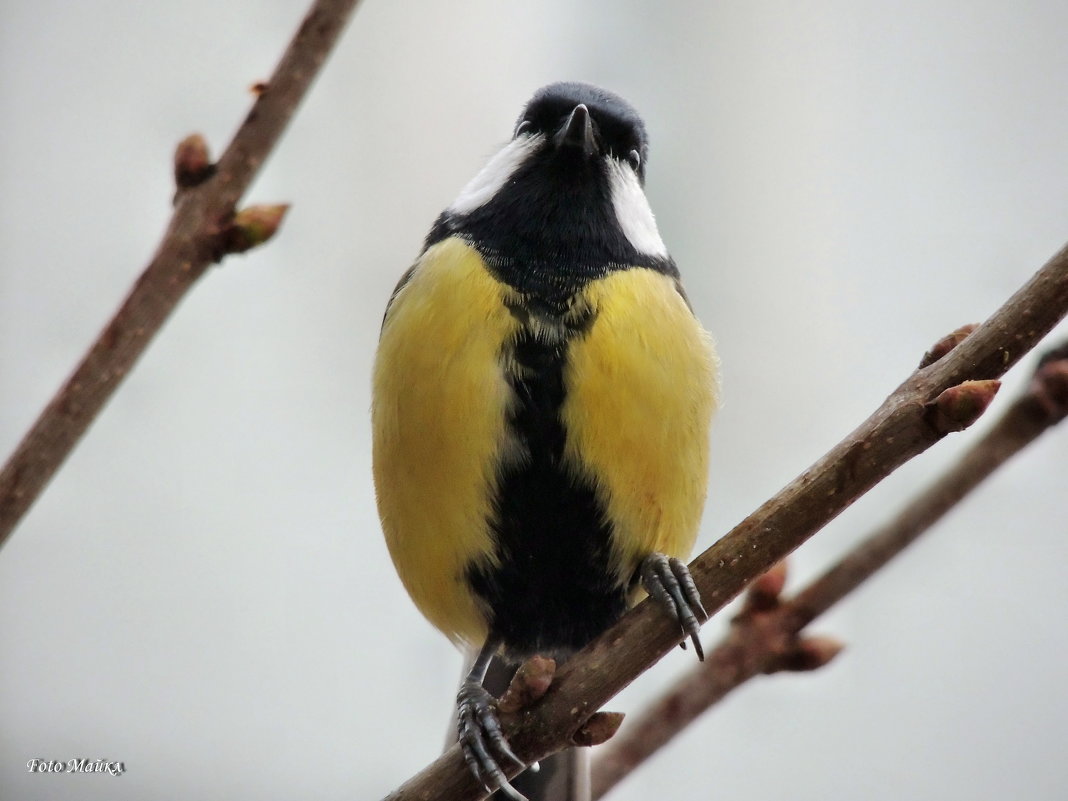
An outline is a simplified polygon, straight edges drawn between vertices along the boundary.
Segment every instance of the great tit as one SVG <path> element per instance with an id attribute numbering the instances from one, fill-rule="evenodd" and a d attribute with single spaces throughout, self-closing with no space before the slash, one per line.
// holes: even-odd
<path id="1" fill-rule="evenodd" d="M 414 264 L 402 277 L 387 305 L 373 375 L 373 465 L 378 509 L 389 551 L 404 586 L 424 616 L 454 642 L 480 649 L 457 697 L 459 739 L 469 766 L 483 785 L 521 799 L 502 771 L 500 758 L 522 764 L 503 738 L 490 694 L 481 685 L 494 654 L 516 662 L 538 653 L 564 659 L 614 623 L 644 590 L 662 602 L 700 653 L 698 630 L 705 611 L 683 561 L 695 540 L 706 494 L 710 420 L 718 400 L 718 362 L 710 338 L 692 311 L 643 191 L 649 144 L 644 123 L 631 105 L 615 94 L 588 84 L 569 82 L 545 86 L 525 105 L 511 137 L 435 221 Z"/>

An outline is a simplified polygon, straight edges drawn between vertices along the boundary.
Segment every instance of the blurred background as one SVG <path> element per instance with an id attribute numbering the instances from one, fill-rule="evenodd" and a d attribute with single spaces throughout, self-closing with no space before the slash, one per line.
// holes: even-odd
<path id="1" fill-rule="evenodd" d="M 383 796 L 439 753 L 462 660 L 416 612 L 393 573 L 374 511 L 369 455 L 369 373 L 383 306 L 435 216 L 504 140 L 528 95 L 553 79 L 601 83 L 630 99 L 644 115 L 653 138 L 647 192 L 699 315 L 720 343 L 726 400 L 715 433 L 710 495 L 699 546 L 705 548 L 850 431 L 914 368 L 927 346 L 962 323 L 982 321 L 1068 239 L 1068 4 L 1048 2 L 563 2 L 366 2 L 247 201 L 295 204 L 276 242 L 213 269 L 191 293 L 0 555 L 0 797 L 7 799 L 371 799 Z M 837 661 L 815 674 L 770 676 L 743 687 L 615 792 L 615 799 L 829 799 L 1063 799 L 1068 773 L 1065 484 L 1068 429 L 1048 434 L 888 569 L 813 627 L 849 644 Z M 220 153 L 305 11 L 305 2 L 270 0 L 152 4 L 123 0 L 7 0 L 0 9 L 0 449 L 5 459 L 147 263 L 170 214 L 172 148 L 187 132 L 202 131 Z M 950 462 L 975 432 L 953 436 L 891 477 L 794 555 L 791 586 L 820 571 Z M 674 652 L 611 705 L 628 712 L 691 665 L 692 653 Z M 126 775 L 27 775 L 27 759 L 122 759 Z M 990 418 L 1006 407 L 1035 363 L 1032 356 L 1009 376 Z M 708 643 L 723 629 L 725 614 L 706 628 Z"/>

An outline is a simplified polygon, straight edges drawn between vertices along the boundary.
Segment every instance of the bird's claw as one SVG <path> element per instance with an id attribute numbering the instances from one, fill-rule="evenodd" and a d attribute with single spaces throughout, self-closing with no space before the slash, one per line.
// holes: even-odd
<path id="1" fill-rule="evenodd" d="M 677 619 L 683 631 L 691 640 L 699 660 L 703 661 L 704 655 L 699 636 L 701 622 L 708 618 L 695 584 L 685 563 L 676 558 L 654 552 L 643 560 L 640 570 L 641 581 L 647 593 L 655 599 Z"/>
<path id="2" fill-rule="evenodd" d="M 477 780 L 490 792 L 499 791 L 514 801 L 528 801 L 509 781 L 496 758 L 490 751 L 491 746 L 497 753 L 521 768 L 527 765 L 514 753 L 508 744 L 495 711 L 492 696 L 476 681 L 464 681 L 457 698 L 459 742 L 465 762 Z"/>

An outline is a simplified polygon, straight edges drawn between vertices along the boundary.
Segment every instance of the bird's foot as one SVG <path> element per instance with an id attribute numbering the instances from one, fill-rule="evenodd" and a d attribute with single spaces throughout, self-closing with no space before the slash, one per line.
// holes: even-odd
<path id="1" fill-rule="evenodd" d="M 699 636 L 701 623 L 709 617 L 701 603 L 700 596 L 687 567 L 681 560 L 658 553 L 653 553 L 644 559 L 640 568 L 640 576 L 645 591 L 673 615 L 692 642 L 698 658 L 703 661 L 704 655 Z"/>
<path id="2" fill-rule="evenodd" d="M 528 801 L 525 797 L 513 787 L 491 750 L 522 768 L 526 767 L 525 763 L 512 751 L 505 738 L 494 707 L 494 699 L 478 682 L 469 679 L 462 684 L 457 697 L 459 743 L 465 761 L 477 780 L 489 791 L 499 791 L 514 801 Z"/>

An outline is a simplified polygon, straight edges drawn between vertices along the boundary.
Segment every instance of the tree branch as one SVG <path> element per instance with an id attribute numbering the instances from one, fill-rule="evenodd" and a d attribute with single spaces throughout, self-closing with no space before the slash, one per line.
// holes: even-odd
<path id="1" fill-rule="evenodd" d="M 689 567 L 710 614 L 722 608 L 751 581 L 787 555 L 889 473 L 942 438 L 951 428 L 968 426 L 982 411 L 981 399 L 992 397 L 993 385 L 977 386 L 1003 374 L 1042 338 L 1068 311 L 1068 247 L 1062 249 L 993 315 L 947 355 L 915 373 L 898 388 L 873 415 L 811 467 L 700 556 Z M 531 709 L 506 719 L 507 736 L 515 751 L 529 761 L 539 760 L 567 745 L 580 726 L 595 711 L 681 641 L 681 633 L 656 606 L 645 601 L 566 663 L 542 700 Z M 443 798 L 459 801 L 485 797 L 455 746 L 389 796 L 390 801 Z"/>
<path id="2" fill-rule="evenodd" d="M 226 253 L 237 251 L 242 243 L 233 241 L 235 206 L 273 148 L 342 31 L 359 0 L 316 0 L 213 172 L 197 186 L 182 187 L 190 162 L 199 156 L 180 149 L 176 169 L 179 185 L 176 207 L 157 252 L 109 323 L 26 435 L 0 473 L 0 546 L 31 506 L 179 302 L 210 264 Z"/>
<path id="3" fill-rule="evenodd" d="M 592 766 L 593 797 L 598 799 L 716 702 L 754 676 L 774 671 L 799 645 L 798 635 L 812 621 L 850 593 L 925 532 L 1004 463 L 1068 415 L 1068 341 L 1044 356 L 1029 386 L 989 430 L 968 449 L 952 467 L 902 509 L 897 516 L 875 531 L 832 567 L 789 600 L 777 601 L 777 589 L 767 594 L 771 602 L 744 611 L 721 643 L 710 653 L 706 662 L 694 669 L 629 721 L 622 731 L 601 750 Z"/>

